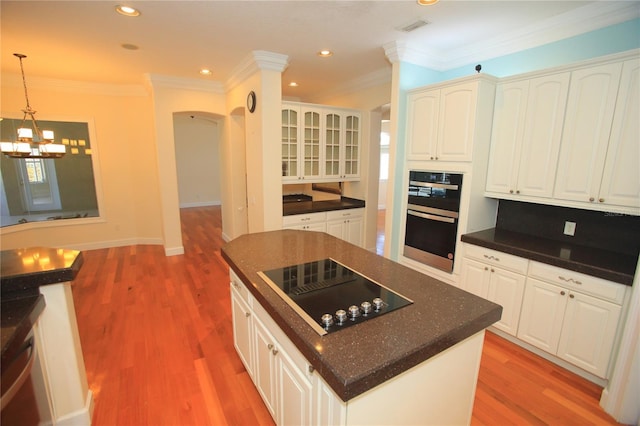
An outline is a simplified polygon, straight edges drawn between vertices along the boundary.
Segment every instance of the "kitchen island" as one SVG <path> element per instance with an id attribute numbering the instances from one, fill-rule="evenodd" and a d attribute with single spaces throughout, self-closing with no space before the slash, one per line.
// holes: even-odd
<path id="1" fill-rule="evenodd" d="M 363 424 L 464 424 L 470 421 L 485 328 L 500 319 L 502 308 L 497 305 L 324 233 L 304 231 L 282 230 L 241 236 L 222 247 L 222 254 L 231 269 L 235 343 L 240 356 L 277 424 Z M 412 300 L 411 304 L 368 321 L 321 336 L 277 293 L 259 276 L 258 272 L 315 261 L 330 258 Z"/>

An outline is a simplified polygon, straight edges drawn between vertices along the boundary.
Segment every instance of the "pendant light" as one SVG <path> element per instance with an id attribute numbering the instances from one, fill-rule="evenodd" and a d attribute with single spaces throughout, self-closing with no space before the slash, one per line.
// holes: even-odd
<path id="1" fill-rule="evenodd" d="M 60 158 L 65 155 L 66 149 L 64 145 L 54 143 L 54 132 L 51 130 L 41 130 L 35 118 L 36 111 L 32 109 L 29 102 L 25 75 L 22 60 L 27 56 L 19 53 L 13 53 L 19 59 L 26 102 L 26 107 L 22 110 L 23 116 L 20 126 L 17 131 L 17 138 L 12 142 L 0 142 L 0 151 L 7 156 L 11 158 Z"/>

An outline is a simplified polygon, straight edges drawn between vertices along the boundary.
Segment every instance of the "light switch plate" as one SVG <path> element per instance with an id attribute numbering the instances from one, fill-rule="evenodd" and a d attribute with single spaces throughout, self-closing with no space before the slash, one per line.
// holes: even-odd
<path id="1" fill-rule="evenodd" d="M 570 236 L 574 236 L 576 228 L 576 224 L 575 222 L 565 221 L 564 232 L 564 234 Z"/>

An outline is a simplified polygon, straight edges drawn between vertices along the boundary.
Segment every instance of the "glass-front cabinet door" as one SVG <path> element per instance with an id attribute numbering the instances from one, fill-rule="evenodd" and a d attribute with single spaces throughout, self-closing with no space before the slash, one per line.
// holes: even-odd
<path id="1" fill-rule="evenodd" d="M 316 110 L 303 109 L 303 159 L 302 179 L 316 178 L 320 176 L 320 136 L 321 132 L 320 125 L 320 112 Z"/>
<path id="2" fill-rule="evenodd" d="M 325 124 L 324 163 L 324 176 L 328 178 L 340 178 L 342 172 L 340 167 L 341 153 L 341 115 L 334 113 L 327 113 L 325 116 Z"/>
<path id="3" fill-rule="evenodd" d="M 298 180 L 299 173 L 298 169 L 299 163 L 299 148 L 298 144 L 299 134 L 298 115 L 299 113 L 297 108 L 290 106 L 284 105 L 282 109 L 282 142 L 281 146 L 282 152 L 282 173 L 283 181 Z"/>
<path id="4" fill-rule="evenodd" d="M 343 178 L 354 178 L 359 177 L 360 172 L 359 167 L 360 131 L 360 115 L 350 114 L 345 116 L 345 134 L 344 163 Z"/>

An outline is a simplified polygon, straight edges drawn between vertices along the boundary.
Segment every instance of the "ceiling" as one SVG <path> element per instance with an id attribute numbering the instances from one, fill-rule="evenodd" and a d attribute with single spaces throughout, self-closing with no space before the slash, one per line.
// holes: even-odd
<path id="1" fill-rule="evenodd" d="M 1 59 L 3 73 L 19 73 L 19 61 L 11 55 L 16 52 L 28 55 L 24 63 L 27 80 L 32 76 L 116 84 L 142 84 L 146 74 L 209 80 L 225 84 L 252 51 L 261 50 L 287 55 L 290 62 L 283 74 L 283 96 L 302 100 L 375 78 L 390 78 L 390 65 L 383 46 L 407 46 L 419 61 L 408 60 L 434 69 L 445 70 L 472 63 L 564 38 L 635 18 L 640 15 L 640 1 L 467 1 L 441 0 L 433 6 L 419 6 L 415 0 L 373 1 L 121 1 L 139 9 L 142 15 L 134 19 L 115 13 L 116 1 L 1 1 L 0 5 L 1 29 Z M 427 25 L 408 33 L 398 29 L 421 19 L 428 21 Z M 331 49 L 334 53 L 330 58 L 320 58 L 315 54 L 322 49 Z M 199 75 L 198 70 L 204 67 L 214 72 L 208 77 Z M 124 49 L 122 44 L 134 44 L 138 50 Z M 299 82 L 299 88 L 288 87 L 290 81 Z"/>

